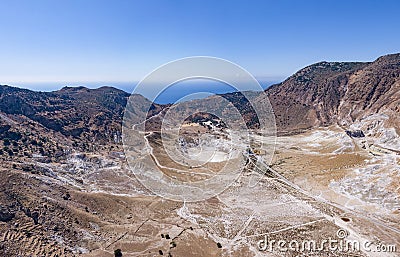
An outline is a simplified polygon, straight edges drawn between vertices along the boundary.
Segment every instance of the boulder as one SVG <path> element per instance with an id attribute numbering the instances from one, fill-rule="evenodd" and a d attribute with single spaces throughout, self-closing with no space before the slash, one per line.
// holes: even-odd
<path id="1" fill-rule="evenodd" d="M 5 222 L 11 221 L 14 217 L 16 215 L 7 208 L 0 206 L 0 221 Z"/>

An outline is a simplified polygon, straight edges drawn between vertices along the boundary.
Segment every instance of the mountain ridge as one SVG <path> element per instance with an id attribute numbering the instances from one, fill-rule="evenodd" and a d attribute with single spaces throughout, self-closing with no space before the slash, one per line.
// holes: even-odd
<path id="1" fill-rule="evenodd" d="M 399 101 L 400 54 L 390 54 L 378 58 L 372 62 L 320 62 L 307 66 L 290 76 L 282 82 L 271 86 L 265 90 L 275 114 L 278 133 L 297 133 L 313 127 L 340 124 L 345 126 L 368 115 L 383 112 L 390 116 L 390 123 L 399 131 L 400 122 L 396 116 L 399 112 Z M 64 87 L 59 90 L 48 92 L 40 92 L 8 86 L 0 86 L 0 111 L 7 115 L 21 115 L 41 124 L 45 127 L 60 133 L 67 137 L 77 138 L 92 141 L 98 141 L 101 145 L 110 142 L 119 142 L 122 121 L 125 107 L 130 95 L 122 90 L 111 87 L 102 87 L 94 89 L 83 87 Z M 244 112 L 242 113 L 248 121 L 254 120 L 254 115 L 249 112 L 249 103 L 243 100 L 243 95 L 236 93 L 220 94 Z M 153 104 L 151 116 L 171 106 L 165 105 Z M 144 96 L 138 96 L 135 100 L 135 107 L 140 108 L 141 103 L 149 102 Z M 256 96 L 255 101 L 263 101 L 262 97 L 257 100 Z"/>
<path id="2" fill-rule="evenodd" d="M 393 87 L 391 91 L 398 87 L 400 74 L 400 54 L 392 54 L 379 57 L 375 62 L 358 63 L 360 62 L 320 62 L 306 67 L 297 72 L 284 81 L 265 90 L 270 99 L 272 105 L 277 116 L 277 125 L 280 129 L 289 131 L 299 129 L 305 129 L 317 126 L 325 126 L 337 123 L 345 125 L 364 117 L 356 113 L 370 114 L 377 113 L 380 108 L 377 107 L 375 100 L 380 99 L 387 93 L 393 96 L 393 92 L 389 92 L 387 89 Z M 393 102 L 381 102 L 380 105 L 393 105 Z M 395 102 L 400 101 L 398 96 L 391 100 Z M 284 110 L 286 108 L 290 108 L 292 115 Z M 381 80 L 386 76 L 390 77 L 383 81 Z M 398 120 L 392 113 L 392 118 Z M 358 102 L 363 102 L 362 107 Z M 353 104 L 356 108 L 351 108 Z"/>

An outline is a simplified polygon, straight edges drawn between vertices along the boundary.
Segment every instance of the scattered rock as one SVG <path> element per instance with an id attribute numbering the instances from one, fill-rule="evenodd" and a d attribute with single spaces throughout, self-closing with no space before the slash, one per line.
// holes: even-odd
<path id="1" fill-rule="evenodd" d="M 71 197 L 69 193 L 67 192 L 64 196 L 63 194 L 63 199 L 66 200 L 70 200 L 70 196 Z"/>
<path id="2" fill-rule="evenodd" d="M 5 222 L 11 221 L 14 218 L 15 214 L 8 209 L 9 208 L 1 207 L 0 205 L 0 221 Z"/>
<path id="3" fill-rule="evenodd" d="M 31 214 L 31 217 L 34 222 L 35 226 L 36 225 L 38 224 L 39 214 L 39 213 L 35 211 L 36 212 L 32 212 Z"/>
<path id="4" fill-rule="evenodd" d="M 351 137 L 358 138 L 365 137 L 365 135 L 362 130 L 356 130 L 354 131 L 346 130 L 346 134 Z"/>

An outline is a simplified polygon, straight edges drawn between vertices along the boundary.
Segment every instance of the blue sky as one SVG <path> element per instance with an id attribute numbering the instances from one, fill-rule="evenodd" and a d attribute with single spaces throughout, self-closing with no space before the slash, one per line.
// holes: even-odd
<path id="1" fill-rule="evenodd" d="M 279 80 L 288 76 L 304 66 L 321 60 L 336 61 L 371 61 L 381 55 L 400 51 L 400 1 L 330 1 L 295 0 L 289 1 L 178 1 L 174 0 L 156 1 L 103 1 L 99 0 L 65 1 L 27 1 L 0 1 L 1 18 L 0 27 L 0 84 L 37 83 L 53 82 L 62 84 L 69 82 L 126 82 L 137 81 L 162 64 L 180 58 L 197 55 L 214 56 L 230 60 L 240 65 L 259 78 L 267 80 Z"/>

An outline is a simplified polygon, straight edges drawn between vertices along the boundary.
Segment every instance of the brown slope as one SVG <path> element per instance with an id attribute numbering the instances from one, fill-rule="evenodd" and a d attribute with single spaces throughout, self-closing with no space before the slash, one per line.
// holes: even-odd
<path id="1" fill-rule="evenodd" d="M 0 86 L 0 111 L 6 114 L 13 115 L 20 115 L 38 123 L 51 130 L 59 132 L 65 136 L 84 140 L 85 141 L 102 143 L 113 142 L 115 138 L 120 136 L 121 125 L 124 110 L 129 94 L 121 90 L 109 87 L 103 87 L 96 89 L 90 89 L 83 87 L 65 87 L 60 90 L 52 92 L 37 92 L 29 90 L 6 86 Z M 138 96 L 137 104 L 140 105 L 146 98 Z"/>
<path id="2" fill-rule="evenodd" d="M 363 63 L 323 62 L 311 65 L 299 71 L 280 84 L 274 85 L 266 90 L 277 118 L 277 127 L 280 132 L 293 132 L 317 126 L 322 126 L 345 122 L 346 125 L 372 114 L 385 112 L 390 116 L 389 120 L 399 128 L 398 123 L 400 97 L 399 92 L 400 54 L 394 54 L 381 57 L 371 63 Z"/>
<path id="3" fill-rule="evenodd" d="M 351 75 L 354 72 L 368 65 L 367 63 L 320 62 L 309 66 L 296 73 L 283 82 L 267 89 L 266 92 L 269 97 L 275 113 L 278 130 L 290 132 L 301 130 L 320 125 L 328 125 L 334 122 L 341 99 L 345 93 L 344 89 Z"/>
<path id="4" fill-rule="evenodd" d="M 348 119 L 351 121 L 358 120 L 368 115 L 376 113 L 383 113 L 389 116 L 390 120 L 397 129 L 400 127 L 399 119 L 400 109 L 400 54 L 394 54 L 381 57 L 369 65 L 351 75 L 345 94 L 342 98 L 342 102 L 339 109 L 339 117 L 342 119 Z"/>

